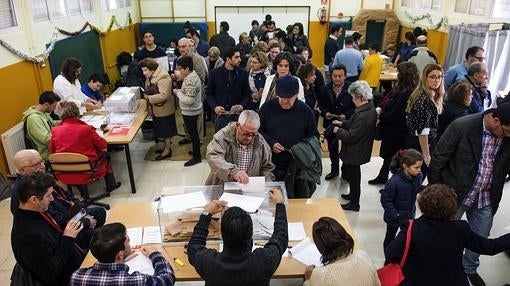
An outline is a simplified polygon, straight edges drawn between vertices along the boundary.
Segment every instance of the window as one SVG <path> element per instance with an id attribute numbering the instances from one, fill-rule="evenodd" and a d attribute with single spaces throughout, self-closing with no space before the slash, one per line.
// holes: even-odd
<path id="1" fill-rule="evenodd" d="M 491 0 L 456 0 L 455 6 L 455 10 L 453 10 L 457 13 L 460 13 L 473 15 L 480 16 L 485 16 L 487 15 L 490 8 L 491 2 Z"/>
<path id="2" fill-rule="evenodd" d="M 401 6 L 403 7 L 419 9 L 426 9 L 439 10 L 442 8 L 442 4 L 443 0 L 401 0 Z"/>
<path id="3" fill-rule="evenodd" d="M 9 28 L 14 27 L 18 25 L 17 22 L 13 4 L 12 0 L 0 0 L 0 30 Z"/>
<path id="4" fill-rule="evenodd" d="M 108 10 L 112 10 L 129 7 L 131 6 L 131 1 L 129 0 L 103 0 L 104 5 Z"/>
<path id="5" fill-rule="evenodd" d="M 52 20 L 56 19 L 60 19 L 64 18 L 68 16 L 77 16 L 91 13 L 93 12 L 92 1 L 94 0 L 31 0 L 31 6 L 33 18 L 34 22 L 44 22 L 50 20 L 50 14 Z"/>
<path id="6" fill-rule="evenodd" d="M 492 17 L 495 18 L 504 18 L 509 19 L 510 17 L 510 0 L 495 0 L 494 3 Z"/>

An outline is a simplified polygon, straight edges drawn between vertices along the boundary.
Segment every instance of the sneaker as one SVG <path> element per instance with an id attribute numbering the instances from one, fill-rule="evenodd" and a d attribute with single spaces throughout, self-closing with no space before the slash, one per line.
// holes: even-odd
<path id="1" fill-rule="evenodd" d="M 486 286 L 485 282 L 484 281 L 480 276 L 478 273 L 468 274 L 467 272 L 466 275 L 467 276 L 469 281 L 472 286 Z"/>
<path id="2" fill-rule="evenodd" d="M 368 184 L 371 185 L 384 185 L 386 182 L 388 180 L 381 177 L 377 177 L 373 179 L 368 181 Z"/>

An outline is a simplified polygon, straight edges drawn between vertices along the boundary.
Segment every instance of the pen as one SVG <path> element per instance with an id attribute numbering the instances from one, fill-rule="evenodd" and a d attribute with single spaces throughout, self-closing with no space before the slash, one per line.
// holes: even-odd
<path id="1" fill-rule="evenodd" d="M 184 266 L 184 262 L 178 258 L 173 258 L 174 262 L 179 266 L 182 267 Z"/>

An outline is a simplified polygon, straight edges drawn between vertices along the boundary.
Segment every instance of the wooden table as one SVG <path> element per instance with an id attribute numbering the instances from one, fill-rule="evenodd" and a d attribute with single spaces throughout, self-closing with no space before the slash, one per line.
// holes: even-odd
<path id="1" fill-rule="evenodd" d="M 329 198 L 325 199 L 290 199 L 287 208 L 287 214 L 288 222 L 302 222 L 308 237 L 312 237 L 312 224 L 319 218 L 323 216 L 328 216 L 336 219 L 352 236 L 352 230 L 348 221 L 340 206 L 338 199 Z M 118 202 L 112 209 L 107 221 L 110 222 L 123 222 L 128 228 L 132 227 L 149 226 L 158 225 L 158 218 L 156 206 L 153 202 Z M 171 246 L 163 245 L 158 247 L 174 269 L 177 281 L 197 281 L 201 279 L 195 270 L 193 266 L 189 264 L 187 256 L 184 252 L 184 246 Z M 291 257 L 283 257 L 277 271 L 273 274 L 273 278 L 304 278 L 305 265 L 303 265 Z M 96 260 L 89 252 L 82 264 L 82 267 L 91 267 Z M 174 263 L 173 258 L 178 258 L 186 264 L 182 268 Z M 359 248 L 358 242 L 355 238 L 355 247 Z M 217 248 L 217 245 L 207 245 L 211 248 Z"/>
<path id="2" fill-rule="evenodd" d="M 109 144 L 116 145 L 120 145 L 124 146 L 127 164 L 130 183 L 132 193 L 136 193 L 136 189 L 133 171 L 129 145 L 131 143 L 141 127 L 145 119 L 148 115 L 147 105 L 146 100 L 138 100 L 138 108 L 135 119 L 132 123 L 128 132 L 126 135 L 111 135 L 107 133 L 103 136 Z"/>

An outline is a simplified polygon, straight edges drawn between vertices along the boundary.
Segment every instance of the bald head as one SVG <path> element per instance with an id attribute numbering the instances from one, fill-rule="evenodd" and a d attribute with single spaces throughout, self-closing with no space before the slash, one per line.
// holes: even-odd
<path id="1" fill-rule="evenodd" d="M 178 41 L 178 48 L 181 55 L 190 56 L 191 56 L 193 43 L 192 44 L 191 39 L 184 37 Z"/>
<path id="2" fill-rule="evenodd" d="M 44 161 L 40 155 L 37 150 L 31 149 L 24 150 L 20 150 L 15 154 L 13 159 L 17 174 L 24 175 L 39 172 L 44 172 L 45 168 Z"/>
<path id="3" fill-rule="evenodd" d="M 427 46 L 427 37 L 425 35 L 421 35 L 416 38 L 416 45 L 419 46 Z"/>

